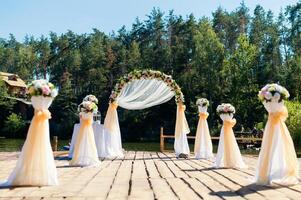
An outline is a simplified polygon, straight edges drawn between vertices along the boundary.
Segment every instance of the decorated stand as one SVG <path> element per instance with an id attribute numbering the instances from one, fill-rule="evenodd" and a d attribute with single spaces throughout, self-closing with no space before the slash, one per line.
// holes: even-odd
<path id="1" fill-rule="evenodd" d="M 52 103 L 53 99 L 57 96 L 57 91 L 54 85 L 45 80 L 36 80 L 31 83 L 28 88 L 28 93 L 31 97 L 31 101 L 34 108 L 34 115 L 29 128 L 26 139 L 19 157 L 16 166 L 6 182 L 2 185 L 13 186 L 39 186 L 58 185 L 57 171 L 50 142 L 49 129 L 49 119 L 51 118 L 51 114 L 48 109 Z"/>
<path id="2" fill-rule="evenodd" d="M 199 115 L 199 119 L 197 128 L 196 135 L 194 150 L 195 155 L 196 159 L 209 159 L 213 158 L 212 145 L 211 137 L 209 131 L 208 123 L 207 122 L 207 118 L 210 114 L 206 111 L 209 105 L 209 101 L 204 98 L 200 98 L 202 99 L 198 99 L 196 103 L 198 107 Z"/>
<path id="3" fill-rule="evenodd" d="M 78 109 L 80 117 L 80 124 L 77 137 L 74 146 L 74 151 L 72 155 L 72 159 L 69 164 L 72 166 L 79 166 L 83 167 L 92 166 L 97 166 L 101 163 L 98 158 L 98 154 L 96 145 L 94 137 L 94 133 L 92 125 L 93 123 L 93 113 L 97 113 L 98 108 L 96 104 L 98 103 L 97 98 L 93 95 L 88 95 L 79 106 Z"/>
<path id="4" fill-rule="evenodd" d="M 217 112 L 220 116 L 223 122 L 223 125 L 221 131 L 218 147 L 215 164 L 215 167 L 220 168 L 247 168 L 243 160 L 236 140 L 234 135 L 233 128 L 234 127 L 236 123 L 236 119 L 233 118 L 235 112 L 235 108 L 230 104 L 222 104 L 217 107 Z"/>
<path id="5" fill-rule="evenodd" d="M 292 139 L 285 123 L 286 118 L 288 117 L 288 111 L 284 104 L 284 99 L 288 99 L 289 95 L 288 91 L 283 87 L 277 84 L 269 84 L 263 87 L 259 93 L 259 97 L 269 114 L 267 123 L 265 127 L 261 149 L 259 156 L 258 165 L 255 179 L 256 183 L 266 185 L 293 185 L 298 183 L 299 173 L 299 167 L 297 158 Z"/>
<path id="6" fill-rule="evenodd" d="M 106 138 L 106 157 L 122 157 L 123 155 L 120 131 L 117 110 L 118 106 L 131 110 L 138 110 L 147 108 L 167 102 L 174 96 L 177 104 L 177 112 L 175 130 L 175 141 L 174 148 L 177 156 L 182 153 L 185 154 L 189 154 L 189 148 L 186 135 L 190 132 L 186 119 L 184 111 L 185 111 L 184 98 L 180 88 L 171 76 L 165 74 L 159 71 L 147 70 L 139 71 L 135 70 L 120 79 L 111 94 L 109 107 L 106 115 L 104 123 Z"/>

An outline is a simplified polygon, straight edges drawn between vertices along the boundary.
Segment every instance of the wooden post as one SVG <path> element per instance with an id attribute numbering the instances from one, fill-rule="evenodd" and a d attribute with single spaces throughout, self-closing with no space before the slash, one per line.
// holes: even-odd
<path id="1" fill-rule="evenodd" d="M 164 142 L 163 131 L 163 127 L 160 127 L 160 151 L 163 152 L 164 150 Z"/>
<path id="2" fill-rule="evenodd" d="M 53 139 L 53 151 L 57 151 L 58 149 L 58 136 L 54 136 Z"/>

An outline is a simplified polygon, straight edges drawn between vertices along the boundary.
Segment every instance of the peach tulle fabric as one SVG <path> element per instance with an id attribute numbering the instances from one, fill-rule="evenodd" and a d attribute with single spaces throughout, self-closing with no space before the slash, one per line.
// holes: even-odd
<path id="1" fill-rule="evenodd" d="M 81 113 L 81 120 L 79 132 L 75 143 L 73 156 L 71 162 L 70 160 L 70 165 L 73 166 L 96 166 L 100 164 L 100 162 L 98 158 L 98 155 L 94 137 L 94 134 L 92 126 L 93 120 L 93 114 L 91 113 Z"/>
<path id="2" fill-rule="evenodd" d="M 57 172 L 51 147 L 49 133 L 49 124 L 48 119 L 50 119 L 51 115 L 48 109 L 52 101 L 52 98 L 37 97 L 32 98 L 33 105 L 35 108 L 34 116 L 31 122 L 26 139 L 16 166 L 5 184 L 15 186 L 35 186 L 58 185 Z"/>
<path id="3" fill-rule="evenodd" d="M 221 131 L 220 140 L 219 142 L 215 165 L 216 167 L 237 168 L 245 168 L 247 167 L 243 161 L 237 142 L 234 135 L 233 129 L 232 129 L 236 123 L 236 119 L 231 119 L 227 118 L 229 119 L 223 119 L 223 126 Z"/>
<path id="4" fill-rule="evenodd" d="M 119 131 L 120 132 L 118 119 L 117 112 L 118 104 L 114 102 L 112 103 L 110 103 L 109 106 L 105 119 L 104 123 L 104 127 L 108 130 L 109 133 L 115 133 Z M 118 126 L 115 125 L 118 124 Z"/>
<path id="5" fill-rule="evenodd" d="M 207 120 L 208 116 L 209 116 L 208 112 L 202 112 L 200 113 L 199 114 L 199 119 L 196 134 L 195 144 L 194 149 L 195 157 L 198 159 L 209 159 L 213 158 L 212 147 L 212 143 L 208 125 Z"/>
<path id="6" fill-rule="evenodd" d="M 287 108 L 283 105 L 283 110 L 281 111 L 270 113 L 269 114 L 268 120 L 266 125 L 262 143 L 262 147 L 260 152 L 257 170 L 256 173 L 256 183 L 261 184 L 268 184 L 293 185 L 298 183 L 299 169 L 298 162 L 292 139 L 286 126 L 285 121 L 288 116 Z"/>
<path id="7" fill-rule="evenodd" d="M 175 130 L 175 141 L 174 146 L 175 152 L 177 156 L 182 153 L 187 154 L 191 153 L 190 152 L 188 143 L 187 139 L 187 135 L 190 131 L 185 115 L 185 112 L 186 106 L 181 103 L 178 103 L 177 108 L 177 112 Z"/>

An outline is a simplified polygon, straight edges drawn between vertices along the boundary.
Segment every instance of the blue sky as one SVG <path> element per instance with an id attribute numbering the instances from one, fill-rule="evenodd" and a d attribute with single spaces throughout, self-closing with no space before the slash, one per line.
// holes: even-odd
<path id="1" fill-rule="evenodd" d="M 18 41 L 23 41 L 26 34 L 38 37 L 43 34 L 46 35 L 51 31 L 55 32 L 59 34 L 71 30 L 77 33 L 88 33 L 92 31 L 92 28 L 96 28 L 109 34 L 112 30 L 117 30 L 124 25 L 129 29 L 137 16 L 142 20 L 150 13 L 153 7 L 159 8 L 166 13 L 173 9 L 175 14 L 179 14 L 186 16 L 192 13 L 198 18 L 204 16 L 211 17 L 212 13 L 219 5 L 230 12 L 240 5 L 241 0 L 149 0 L 1 0 L 0 5 L 0 38 L 8 38 L 10 32 L 14 34 Z M 267 10 L 271 10 L 277 15 L 281 8 L 285 8 L 287 5 L 294 4 L 299 0 L 245 0 L 245 4 L 250 8 L 251 15 L 257 3 L 261 5 Z"/>

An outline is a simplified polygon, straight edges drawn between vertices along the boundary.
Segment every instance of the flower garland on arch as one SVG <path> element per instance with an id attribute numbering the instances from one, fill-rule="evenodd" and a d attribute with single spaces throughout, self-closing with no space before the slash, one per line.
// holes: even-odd
<path id="1" fill-rule="evenodd" d="M 176 103 L 184 102 L 184 96 L 181 90 L 181 89 L 176 82 L 172 78 L 172 76 L 164 74 L 163 72 L 152 70 L 135 70 L 120 78 L 112 91 L 111 95 L 110 96 L 110 101 L 111 103 L 115 102 L 117 98 L 120 94 L 124 86 L 129 83 L 135 80 L 146 79 L 157 79 L 157 80 L 165 82 L 168 87 L 175 93 L 175 99 Z"/>

